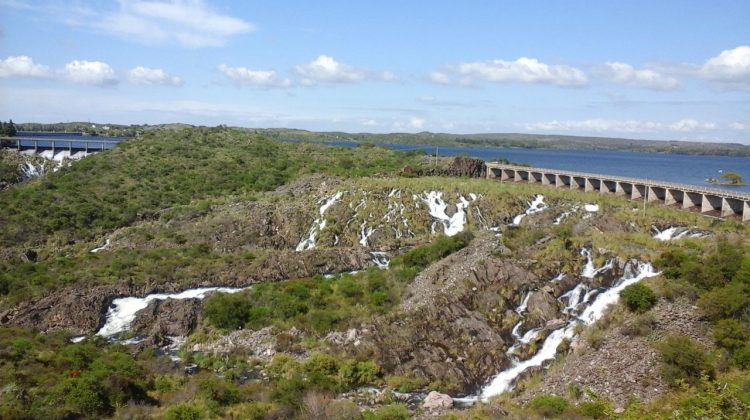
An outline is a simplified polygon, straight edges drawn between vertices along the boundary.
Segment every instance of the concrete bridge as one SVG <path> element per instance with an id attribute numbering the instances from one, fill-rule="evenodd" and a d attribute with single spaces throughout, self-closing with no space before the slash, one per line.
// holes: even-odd
<path id="1" fill-rule="evenodd" d="M 535 183 L 552 187 L 620 196 L 635 200 L 658 203 L 672 207 L 684 209 L 722 218 L 736 218 L 744 222 L 750 220 L 750 194 L 652 180 L 612 176 L 579 172 L 572 172 L 550 169 L 517 166 L 487 162 L 487 178 L 513 182 Z"/>
<path id="2" fill-rule="evenodd" d="M 25 150 L 34 150 L 35 153 L 46 150 L 54 150 L 84 151 L 91 153 L 111 149 L 117 146 L 121 142 L 118 140 L 107 140 L 104 138 L 99 138 L 87 136 L 81 136 L 75 139 L 69 138 L 39 137 L 28 137 L 18 136 L 16 137 L 6 137 L 0 138 L 0 147 L 7 148 L 13 148 L 20 151 Z"/>

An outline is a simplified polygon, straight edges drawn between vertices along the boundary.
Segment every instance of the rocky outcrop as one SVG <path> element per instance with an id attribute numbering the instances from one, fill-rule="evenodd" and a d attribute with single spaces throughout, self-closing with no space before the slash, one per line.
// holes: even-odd
<path id="1" fill-rule="evenodd" d="M 431 391 L 425 398 L 421 406 L 426 410 L 448 409 L 453 407 L 453 400 L 450 396 L 446 394 L 442 394 L 435 391 Z"/>
<path id="2" fill-rule="evenodd" d="M 202 305 L 200 299 L 184 299 L 180 300 L 170 299 L 165 300 L 155 300 L 150 302 L 148 306 L 137 313 L 131 328 L 135 336 L 141 336 L 154 337 L 156 342 L 162 341 L 162 338 L 169 336 L 187 336 L 195 327 L 198 321 Z"/>
<path id="3" fill-rule="evenodd" d="M 211 272 L 203 273 L 201 278 L 184 279 L 180 282 L 172 281 L 148 284 L 134 284 L 129 282 L 93 287 L 78 285 L 56 290 L 36 300 L 27 300 L 13 308 L 0 312 L 0 325 L 13 325 L 37 329 L 43 332 L 65 330 L 76 336 L 95 332 L 103 323 L 107 308 L 115 298 L 130 296 L 142 297 L 151 293 L 173 293 L 196 287 L 223 286 L 241 287 L 262 282 L 311 277 L 320 274 L 337 273 L 363 269 L 371 264 L 371 257 L 368 251 L 362 248 L 337 248 L 335 249 L 317 249 L 303 252 L 285 251 L 273 252 L 250 262 L 235 263 L 222 268 L 222 272 Z"/>
<path id="4" fill-rule="evenodd" d="M 651 312 L 654 317 L 654 324 L 645 336 L 634 336 L 625 333 L 624 328 L 611 324 L 604 332 L 604 337 L 597 350 L 591 347 L 585 340 L 578 338 L 571 345 L 572 351 L 561 364 L 546 373 L 537 387 L 525 390 L 519 395 L 518 400 L 525 402 L 537 395 L 548 394 L 567 395 L 572 386 L 582 390 L 589 389 L 597 395 L 609 399 L 619 407 L 625 407 L 633 397 L 643 402 L 649 402 L 668 390 L 668 385 L 660 378 L 661 358 L 653 342 L 666 335 L 677 334 L 688 336 L 708 349 L 713 347 L 708 323 L 700 318 L 700 313 L 693 308 L 689 302 L 680 300 L 672 302 L 661 299 Z"/>
<path id="5" fill-rule="evenodd" d="M 497 258 L 489 255 L 496 245 L 493 235 L 485 235 L 476 239 L 470 246 L 431 266 L 414 280 L 407 291 L 408 298 L 397 312 L 377 320 L 363 336 L 359 349 L 376 358 L 386 372 L 394 374 L 454 385 L 457 393 L 473 391 L 490 377 L 510 363 L 505 354 L 509 341 L 510 331 L 518 316 L 514 311 L 506 309 L 517 306 L 522 295 L 521 286 L 538 280 L 533 274 L 510 260 Z"/>
<path id="6" fill-rule="evenodd" d="M 461 156 L 457 156 L 453 160 L 447 167 L 427 168 L 417 172 L 418 175 L 427 176 L 451 176 L 477 178 L 481 178 L 486 176 L 486 165 L 484 161 L 479 159 Z"/>

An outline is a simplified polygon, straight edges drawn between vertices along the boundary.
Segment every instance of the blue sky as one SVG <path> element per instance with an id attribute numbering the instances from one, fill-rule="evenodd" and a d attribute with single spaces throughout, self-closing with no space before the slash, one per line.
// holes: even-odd
<path id="1" fill-rule="evenodd" d="M 281 127 L 358 132 L 515 132 L 669 139 L 750 142 L 750 1 L 633 1 L 611 2 L 575 1 L 504 2 L 470 1 L 301 1 L 122 0 L 118 1 L 0 0 L 0 119 L 23 122 L 92 121 L 129 124 L 179 122 L 210 125 L 223 124 L 250 127 Z"/>

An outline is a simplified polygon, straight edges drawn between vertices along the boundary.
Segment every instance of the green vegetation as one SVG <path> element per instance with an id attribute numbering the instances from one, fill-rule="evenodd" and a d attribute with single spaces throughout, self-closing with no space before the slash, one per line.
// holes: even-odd
<path id="1" fill-rule="evenodd" d="M 636 283 L 627 287 L 621 292 L 621 297 L 628 308 L 634 312 L 645 312 L 652 308 L 657 303 L 657 295 L 649 287 L 642 283 Z"/>
<path id="2" fill-rule="evenodd" d="M 420 272 L 430 264 L 468 245 L 472 238 L 470 231 L 451 237 L 440 237 L 429 244 L 411 250 L 402 256 L 392 259 L 389 271 L 372 268 L 365 272 L 326 279 L 321 277 L 276 283 L 259 284 L 244 292 L 218 295 L 207 299 L 204 312 L 207 319 L 213 326 L 225 330 L 244 328 L 257 329 L 271 325 L 287 328 L 294 326 L 310 333 L 323 333 L 355 326 L 377 314 L 383 314 L 399 302 L 406 285 Z"/>
<path id="3" fill-rule="evenodd" d="M 137 139 L 124 142 L 116 149 L 95 155 L 21 188 L 14 188 L 0 194 L 0 225 L 7 227 L 0 232 L 0 246 L 6 247 L 27 243 L 36 245 L 52 234 L 62 243 L 72 240 L 90 238 L 95 234 L 131 224 L 135 221 L 154 218 L 166 209 L 196 200 L 248 194 L 272 190 L 304 174 L 323 173 L 348 177 L 398 173 L 405 166 L 419 167 L 418 152 L 402 154 L 379 148 L 332 148 L 310 144 L 291 144 L 270 140 L 261 136 L 251 136 L 237 130 L 215 128 L 150 132 Z"/>
<path id="4" fill-rule="evenodd" d="M 2 121 L 0 121 L 0 137 L 4 136 L 7 137 L 11 137 L 16 136 L 17 132 L 17 130 L 16 126 L 11 119 L 7 123 Z"/>
<path id="5" fill-rule="evenodd" d="M 563 397 L 552 395 L 540 395 L 531 400 L 528 404 L 528 408 L 545 417 L 552 417 L 561 415 L 568 407 L 568 401 Z"/>

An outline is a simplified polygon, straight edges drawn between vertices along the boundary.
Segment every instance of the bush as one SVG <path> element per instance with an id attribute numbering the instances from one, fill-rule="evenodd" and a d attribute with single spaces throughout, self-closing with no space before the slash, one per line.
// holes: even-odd
<path id="1" fill-rule="evenodd" d="M 576 411 L 582 415 L 587 417 L 597 419 L 609 417 L 612 408 L 609 404 L 602 400 L 598 399 L 590 402 L 582 402 L 577 406 Z"/>
<path id="2" fill-rule="evenodd" d="M 562 414 L 568 407 L 568 401 L 563 397 L 552 395 L 539 395 L 530 401 L 527 406 L 531 409 L 535 411 L 540 415 L 547 417 L 558 416 Z"/>
<path id="3" fill-rule="evenodd" d="M 699 380 L 702 375 L 713 376 L 713 367 L 710 362 L 706 353 L 696 344 L 690 338 L 683 336 L 668 336 L 658 347 L 661 353 L 663 363 L 662 374 L 665 381 L 671 385 L 676 386 L 682 381 L 693 384 Z"/>
<path id="4" fill-rule="evenodd" d="M 242 328 L 250 319 L 250 312 L 253 308 L 252 304 L 242 292 L 235 294 L 221 294 L 208 298 L 205 305 L 204 313 L 209 322 L 218 328 L 230 330 Z"/>
<path id="5" fill-rule="evenodd" d="M 713 320 L 736 317 L 746 311 L 750 302 L 750 285 L 738 282 L 733 282 L 724 286 L 705 292 L 698 300 L 698 304 L 703 310 L 706 315 Z"/>
<path id="6" fill-rule="evenodd" d="M 184 404 L 180 404 L 169 407 L 165 412 L 165 419 L 170 420 L 200 420 L 204 418 L 203 410 L 193 405 L 193 404 L 186 403 Z"/>
<path id="7" fill-rule="evenodd" d="M 367 420 L 407 420 L 411 418 L 411 416 L 406 406 L 401 404 L 393 404 L 381 407 L 374 411 L 365 411 L 363 417 Z"/>
<path id="8" fill-rule="evenodd" d="M 718 346 L 725 348 L 729 350 L 734 350 L 744 346 L 750 336 L 747 327 L 741 322 L 735 319 L 724 319 L 719 321 L 714 325 L 713 336 L 715 341 Z"/>
<path id="9" fill-rule="evenodd" d="M 733 360 L 737 366 L 743 369 L 750 369 L 750 345 L 746 344 L 744 346 L 738 349 L 734 353 Z"/>
<path id="10" fill-rule="evenodd" d="M 651 288 L 642 283 L 636 283 L 626 287 L 621 294 L 622 299 L 628 308 L 632 311 L 642 313 L 647 311 L 655 305 L 657 301 L 657 297 Z"/>
<path id="11" fill-rule="evenodd" d="M 656 323 L 656 316 L 652 313 L 644 313 L 636 316 L 628 322 L 626 322 L 622 329 L 623 334 L 630 336 L 646 336 L 652 331 L 653 327 Z"/>

